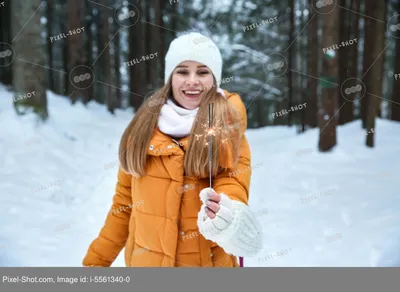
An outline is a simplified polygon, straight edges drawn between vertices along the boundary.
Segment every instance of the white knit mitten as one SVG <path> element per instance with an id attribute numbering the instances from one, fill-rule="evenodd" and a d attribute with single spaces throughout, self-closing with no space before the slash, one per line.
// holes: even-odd
<path id="1" fill-rule="evenodd" d="M 262 248 L 262 236 L 260 232 L 261 228 L 247 205 L 241 202 L 231 199 L 226 195 L 221 192 L 220 210 L 216 213 L 216 217 L 212 219 L 208 217 L 205 211 L 206 202 L 208 199 L 208 193 L 210 192 L 210 188 L 205 188 L 200 193 L 200 198 L 203 204 L 198 215 L 198 219 L 197 221 L 200 233 L 207 239 L 217 243 L 221 247 L 228 253 L 238 256 L 248 257 L 256 255 Z"/>

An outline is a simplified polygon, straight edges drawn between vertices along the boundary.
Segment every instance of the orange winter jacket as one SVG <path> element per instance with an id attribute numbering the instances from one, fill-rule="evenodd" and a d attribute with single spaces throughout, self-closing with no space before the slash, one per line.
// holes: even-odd
<path id="1" fill-rule="evenodd" d="M 109 267 L 125 246 L 125 263 L 127 267 L 238 267 L 236 256 L 228 254 L 217 244 L 204 238 L 199 232 L 197 224 L 197 217 L 202 204 L 199 194 L 202 189 L 209 187 L 209 178 L 199 178 L 184 176 L 184 155 L 188 145 L 189 136 L 178 140 L 179 146 L 167 135 L 156 128 L 147 152 L 148 158 L 145 176 L 137 178 L 119 169 L 118 174 L 118 180 L 112 206 L 106 218 L 105 223 L 98 236 L 90 245 L 83 261 L 83 266 L 98 266 Z M 218 174 L 212 181 L 213 189 L 218 193 L 222 192 L 232 199 L 248 204 L 251 171 L 250 167 L 251 163 L 250 148 L 244 133 L 247 126 L 246 109 L 239 95 L 235 93 L 230 93 L 224 90 L 225 95 L 230 103 L 239 111 L 241 118 L 240 130 L 242 134 L 239 160 L 236 167 L 232 165 L 225 171 Z M 241 170 L 241 175 L 231 175 Z"/>

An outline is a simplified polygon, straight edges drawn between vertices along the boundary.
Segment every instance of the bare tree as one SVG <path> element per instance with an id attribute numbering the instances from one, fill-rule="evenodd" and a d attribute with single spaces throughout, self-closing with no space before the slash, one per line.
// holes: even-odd
<path id="1" fill-rule="evenodd" d="M 53 50 L 52 43 L 49 38 L 53 35 L 53 13 L 53 0 L 47 0 L 46 4 L 47 6 L 46 14 L 47 20 L 47 25 L 46 23 L 48 37 L 47 38 L 47 48 L 48 62 L 48 66 L 53 69 Z M 48 70 L 48 88 L 53 91 L 54 91 L 54 78 L 53 80 L 54 73 L 52 70 Z"/>
<path id="2" fill-rule="evenodd" d="M 340 0 L 340 5 L 345 8 L 340 9 L 340 37 L 339 42 L 345 42 L 349 40 L 351 31 L 350 21 L 352 14 L 356 14 L 353 12 L 348 10 L 347 0 Z M 349 64 L 350 60 L 349 56 L 350 46 L 342 46 L 338 52 L 339 62 L 339 84 L 344 84 L 345 80 L 349 78 Z M 352 115 L 353 107 L 353 102 L 347 102 L 345 98 L 339 93 L 339 108 L 341 108 L 339 115 L 339 124 L 343 125 L 344 124 L 351 119 L 348 115 Z M 354 43 L 352 46 L 356 46 Z"/>
<path id="3" fill-rule="evenodd" d="M 336 52 L 332 50 L 328 50 L 323 59 L 322 70 L 323 77 L 326 81 L 326 83 L 322 89 L 321 103 L 321 107 L 318 113 L 318 121 L 320 129 L 319 146 L 319 150 L 323 152 L 332 149 L 336 144 L 336 133 L 338 105 L 338 86 L 332 84 L 331 80 L 336 80 L 338 75 L 338 61 L 336 56 Z M 322 43 L 322 47 L 327 48 L 338 43 L 339 37 L 339 33 L 337 29 L 337 24 L 339 21 L 339 8 L 337 5 L 333 11 L 323 16 Z"/>
<path id="4" fill-rule="evenodd" d="M 99 57 L 103 59 L 102 62 L 104 65 L 102 69 L 104 78 L 103 90 L 104 90 L 107 107 L 110 112 L 114 114 L 115 104 L 116 106 L 115 99 L 112 95 L 111 80 L 111 65 L 110 60 L 111 62 L 110 53 L 110 33 L 109 26 L 110 10 L 105 8 L 103 11 L 103 29 L 102 34 L 103 32 L 103 38 L 104 42 L 100 52 Z"/>
<path id="5" fill-rule="evenodd" d="M 393 87 L 392 95 L 391 112 L 391 120 L 398 121 L 400 121 L 400 78 L 398 77 L 394 80 Z M 400 38 L 396 39 L 395 61 L 395 65 L 394 72 L 399 75 L 400 71 Z M 397 10 L 395 14 L 400 14 L 400 1 L 398 1 L 395 9 Z M 400 18 L 397 19 L 400 20 Z"/>
<path id="6" fill-rule="evenodd" d="M 369 79 L 372 73 L 368 71 L 372 64 L 374 60 L 372 56 L 372 49 L 375 43 L 375 36 L 373 35 L 372 26 L 376 20 L 372 19 L 369 17 L 364 17 L 364 45 L 363 52 L 364 50 L 363 57 L 363 77 L 364 75 L 363 81 L 368 89 Z M 365 97 L 361 99 L 360 114 L 362 122 L 362 128 L 364 129 L 366 128 L 367 104 L 368 99 Z M 371 16 L 373 12 L 372 1 L 365 1 L 365 15 Z"/>
<path id="7" fill-rule="evenodd" d="M 68 3 L 68 32 L 63 32 L 64 34 L 68 34 L 67 41 L 68 39 L 68 73 L 74 72 L 77 66 L 82 66 L 86 64 L 84 49 L 83 36 L 82 27 L 85 31 L 85 29 L 82 24 L 82 16 L 84 15 L 83 4 L 82 0 L 69 0 Z M 74 103 L 77 101 L 79 95 L 82 99 L 87 100 L 87 90 L 74 87 L 72 83 L 68 81 L 68 92 L 70 95 L 71 102 Z M 76 71 L 81 73 L 81 70 Z"/>
<path id="8" fill-rule="evenodd" d="M 290 14 L 290 19 L 289 40 L 289 45 L 290 47 L 288 55 L 288 67 L 291 68 L 293 67 L 293 62 L 295 51 L 295 46 L 293 45 L 292 44 L 294 40 L 295 21 L 295 17 L 294 0 L 289 0 Z M 293 79 L 293 74 L 291 70 L 287 71 L 288 77 L 288 106 L 289 110 L 292 107 L 293 103 L 293 88 L 294 84 Z M 293 115 L 292 111 L 288 111 L 288 126 L 292 126 L 293 121 Z"/>
<path id="9" fill-rule="evenodd" d="M 382 92 L 382 80 L 384 53 L 385 34 L 386 24 L 377 21 L 373 21 L 370 25 L 370 30 L 374 37 L 374 41 L 371 50 L 372 65 L 369 70 L 369 74 L 368 83 L 366 83 L 367 91 L 365 98 L 367 102 L 366 129 L 367 133 L 366 145 L 370 147 L 374 147 L 374 138 L 375 118 L 378 112 L 378 108 L 381 100 Z M 385 19 L 386 1 L 380 2 L 372 0 L 366 0 L 366 5 L 370 8 L 372 18 L 379 19 Z"/>
<path id="10" fill-rule="evenodd" d="M 309 19 L 308 46 L 308 75 L 315 77 L 318 75 L 318 40 L 317 36 L 318 24 L 317 14 L 312 7 L 316 5 L 317 0 L 309 0 L 309 12 L 310 10 Z M 305 110 L 306 118 L 306 123 L 309 127 L 314 128 L 317 126 L 317 90 L 318 84 L 316 78 L 308 78 L 308 83 L 307 106 Z"/>
<path id="11" fill-rule="evenodd" d="M 351 26 L 350 30 L 352 39 L 357 39 L 357 44 L 352 45 L 349 49 L 349 55 L 348 61 L 349 59 L 348 76 L 350 78 L 358 78 L 358 52 L 359 30 L 359 20 L 360 18 L 358 13 L 351 13 L 350 22 Z M 342 111 L 344 119 L 342 123 L 346 123 L 354 120 L 354 102 L 347 102 L 343 107 Z M 360 0 L 351 0 L 351 11 L 360 11 Z"/>
<path id="12" fill-rule="evenodd" d="M 3 52 L 9 50 L 9 47 L 3 43 L 11 44 L 13 36 L 11 30 L 11 3 L 9 2 L 0 9 L 0 38 L 2 43 L 0 43 L 0 52 Z M 9 62 L 6 58 L 0 58 L 0 80 L 3 84 L 10 85 L 12 84 L 12 66 L 8 66 Z"/>
<path id="13" fill-rule="evenodd" d="M 13 83 L 15 91 L 15 95 L 14 100 L 19 100 L 13 104 L 18 113 L 22 113 L 21 108 L 32 108 L 37 115 L 44 121 L 48 118 L 46 90 L 46 73 L 44 68 L 45 62 L 45 55 L 44 57 L 45 48 L 42 43 L 41 36 L 41 24 L 40 20 L 42 13 L 40 0 L 15 0 L 10 3 L 12 6 L 11 10 L 12 14 L 12 35 L 14 36 L 13 43 L 14 50 L 18 52 L 18 56 L 13 63 Z"/>

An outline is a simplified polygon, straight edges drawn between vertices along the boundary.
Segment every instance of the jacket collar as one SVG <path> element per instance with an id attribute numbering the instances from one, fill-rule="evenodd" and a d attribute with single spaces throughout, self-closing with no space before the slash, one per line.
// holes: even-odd
<path id="1" fill-rule="evenodd" d="M 190 135 L 179 139 L 174 139 L 160 131 L 161 130 L 157 127 L 153 132 L 153 136 L 150 142 L 147 150 L 147 154 L 152 156 L 175 155 L 184 155 L 188 148 Z M 232 166 L 231 159 L 227 158 L 224 162 L 220 162 L 221 166 L 228 167 Z M 227 99 L 230 97 L 230 92 L 223 90 Z M 229 157 L 230 152 L 228 148 L 227 153 Z"/>

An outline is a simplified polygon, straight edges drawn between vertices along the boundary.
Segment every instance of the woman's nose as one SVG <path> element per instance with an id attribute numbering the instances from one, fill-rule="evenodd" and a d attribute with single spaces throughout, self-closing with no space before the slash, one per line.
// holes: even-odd
<path id="1" fill-rule="evenodd" d="M 195 74 L 191 74 L 186 81 L 187 85 L 191 85 L 190 86 L 199 84 L 199 81 L 196 75 Z"/>

